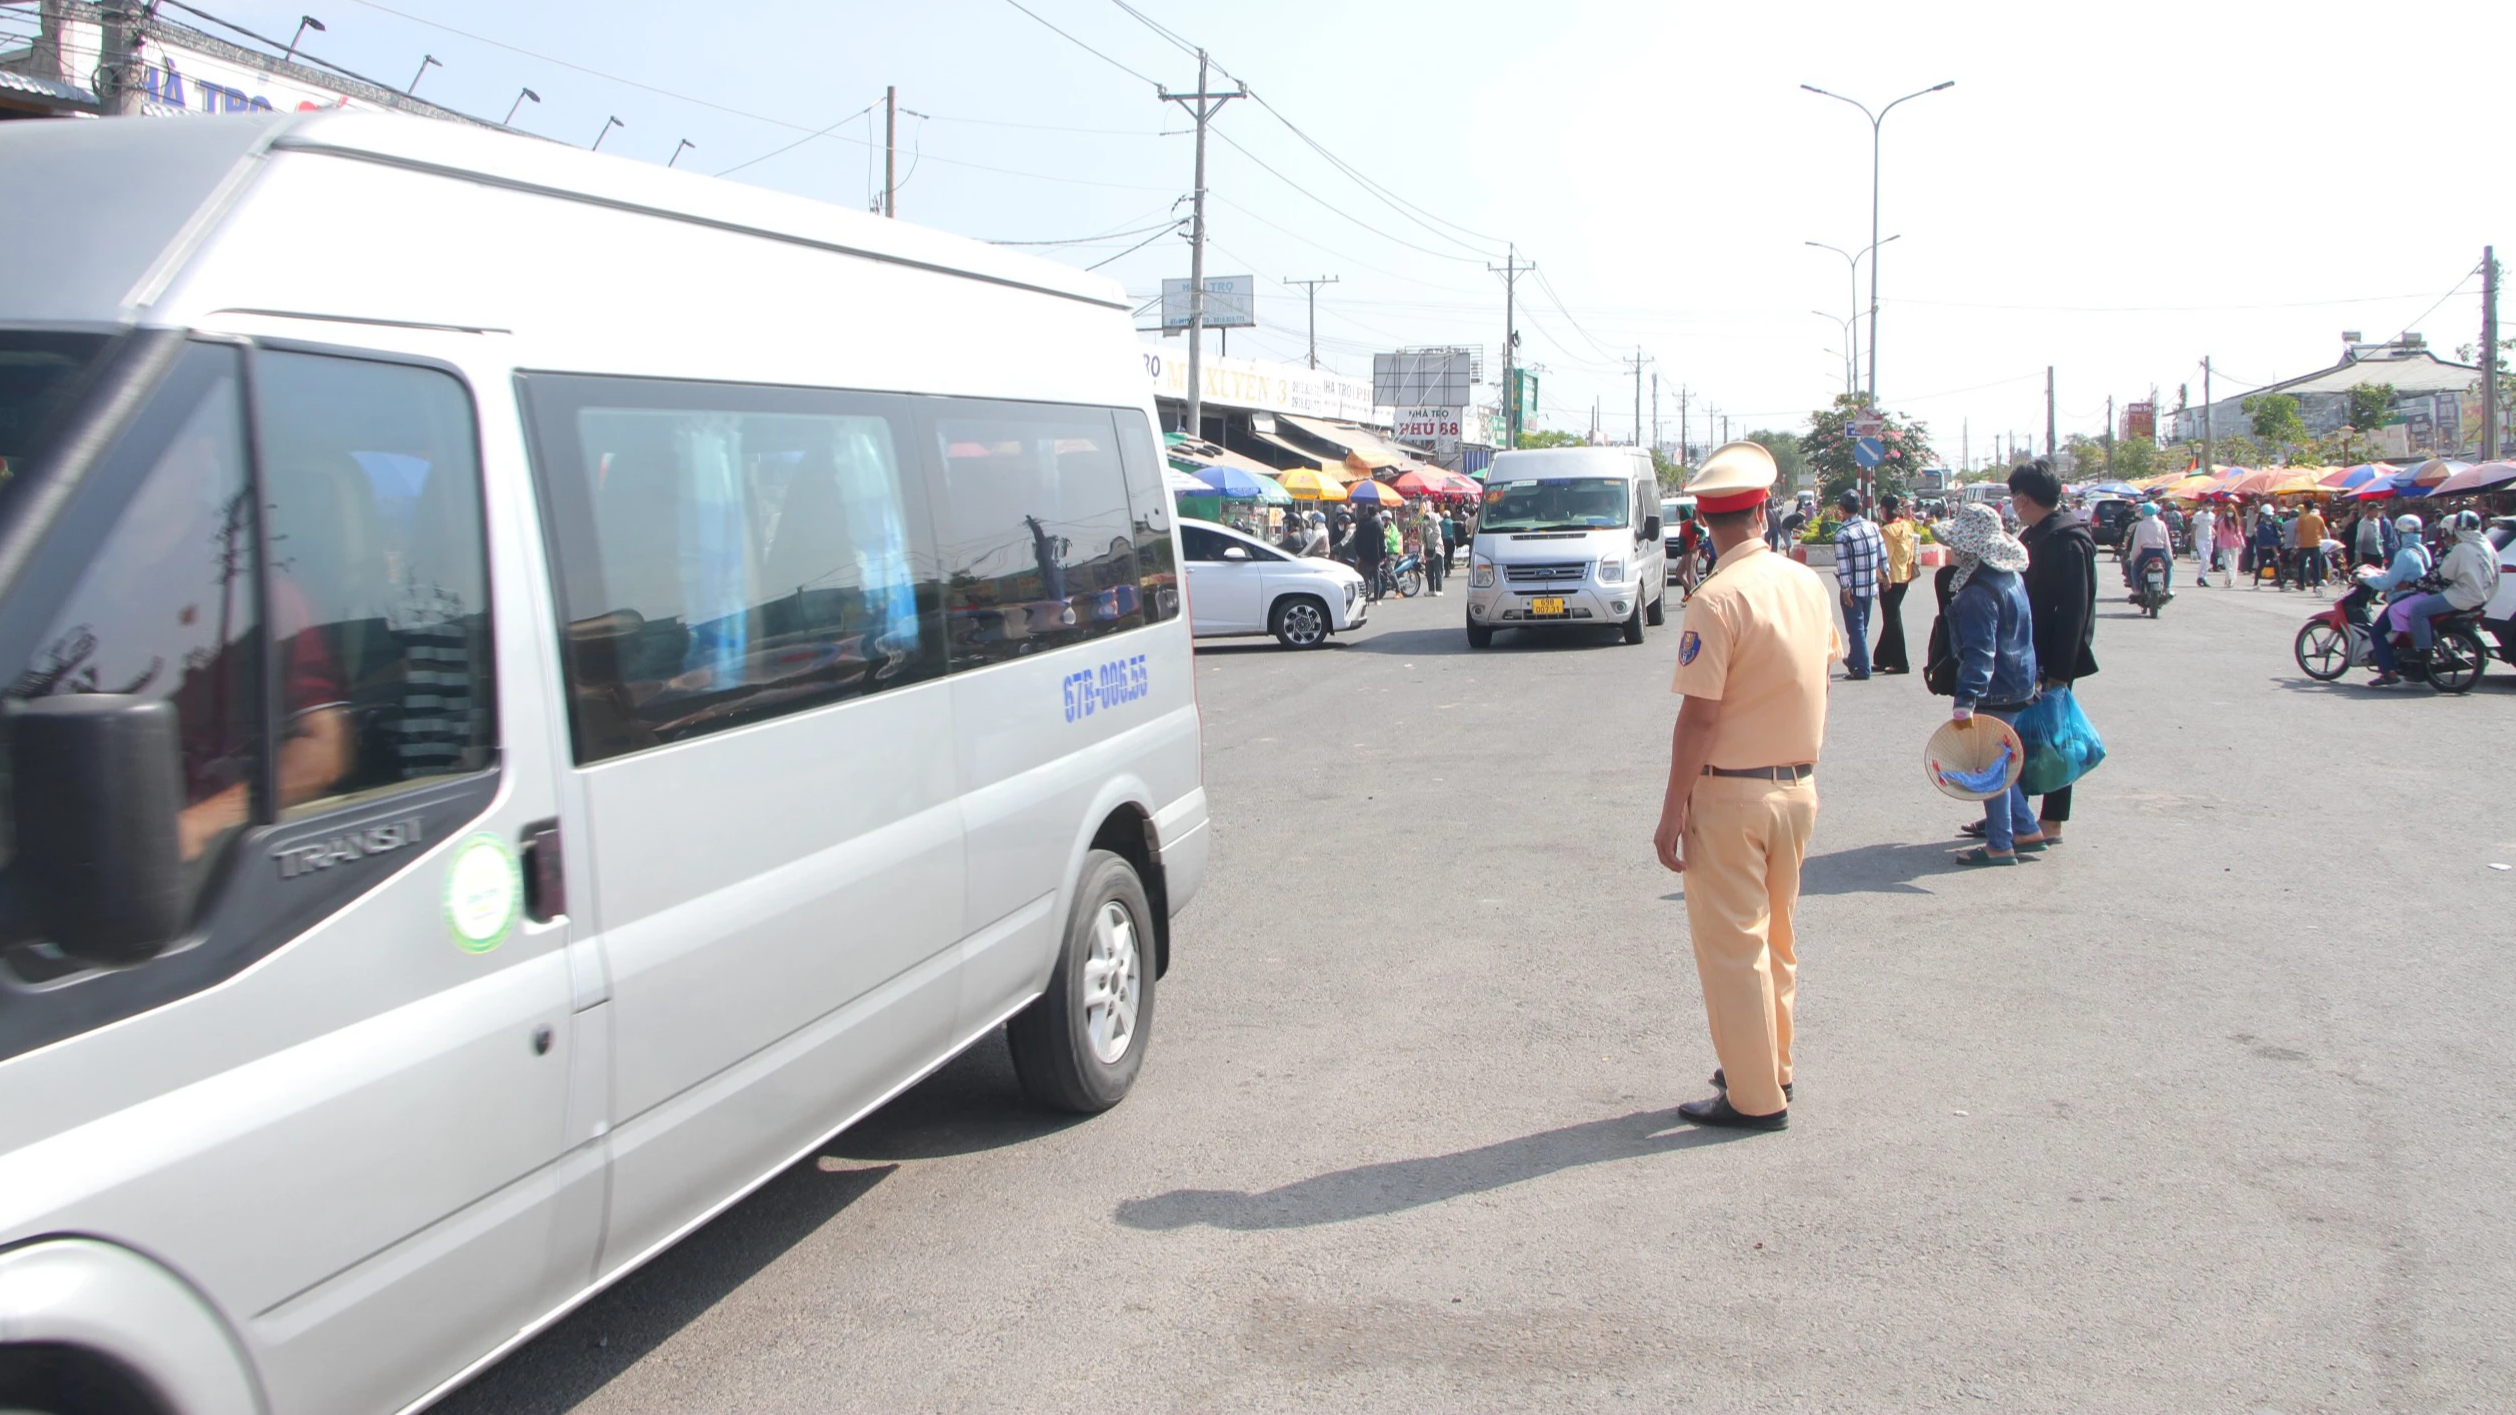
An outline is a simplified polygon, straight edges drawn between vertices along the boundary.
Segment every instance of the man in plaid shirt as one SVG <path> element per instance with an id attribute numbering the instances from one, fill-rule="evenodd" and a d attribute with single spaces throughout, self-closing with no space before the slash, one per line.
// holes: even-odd
<path id="1" fill-rule="evenodd" d="M 1861 500 L 1856 490 L 1846 489 L 1837 503 L 1844 515 L 1835 540 L 1835 573 L 1840 591 L 1848 653 L 1846 657 L 1847 681 L 1865 680 L 1871 676 L 1868 628 L 1884 561 L 1884 541 L 1878 527 L 1861 515 Z"/>

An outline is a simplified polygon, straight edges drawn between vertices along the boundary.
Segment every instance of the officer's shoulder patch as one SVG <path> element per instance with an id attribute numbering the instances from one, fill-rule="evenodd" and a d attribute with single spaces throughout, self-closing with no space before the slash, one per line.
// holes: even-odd
<path id="1" fill-rule="evenodd" d="M 1691 664 L 1697 656 L 1701 648 L 1700 635 L 1694 631 L 1690 630 L 1682 633 L 1679 651 L 1679 659 L 1681 666 Z"/>

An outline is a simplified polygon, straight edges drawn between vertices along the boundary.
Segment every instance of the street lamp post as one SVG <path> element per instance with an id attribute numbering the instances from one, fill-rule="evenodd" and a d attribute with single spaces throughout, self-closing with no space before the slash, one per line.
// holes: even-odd
<path id="1" fill-rule="evenodd" d="M 1811 310 L 1818 317 L 1837 323 L 1842 328 L 1846 347 L 1844 351 L 1828 350 L 1845 360 L 1845 372 L 1846 394 L 1851 395 L 1855 391 L 1857 375 L 1854 354 L 1850 351 L 1858 348 L 1853 339 L 1859 315 L 1857 308 L 1849 316 L 1835 316 L 1824 310 Z"/>
<path id="2" fill-rule="evenodd" d="M 300 23 L 286 48 L 283 61 L 293 61 L 295 51 L 302 39 L 303 34 L 309 29 L 322 33 L 328 32 L 324 23 L 311 15 L 301 15 Z"/>
<path id="3" fill-rule="evenodd" d="M 523 102 L 529 100 L 537 104 L 542 101 L 539 94 L 527 87 L 520 88 L 518 96 L 512 104 L 509 112 L 502 122 L 502 126 L 512 126 L 513 121 Z"/>
<path id="4" fill-rule="evenodd" d="M 1860 314 L 1857 268 L 1860 259 L 1873 253 L 1867 248 L 1858 252 L 1850 252 L 1827 243 L 1806 240 L 1805 245 L 1833 252 L 1847 259 L 1848 292 L 1850 297 L 1851 320 L 1856 323 Z M 1859 348 L 1856 329 L 1853 336 L 1847 336 L 1847 351 L 1852 363 L 1852 376 L 1845 389 L 1848 394 L 1857 392 L 1859 380 Z M 1900 238 L 1900 233 L 1877 242 L 1880 247 Z"/>
<path id="5" fill-rule="evenodd" d="M 606 126 L 599 132 L 597 137 L 590 146 L 590 151 L 598 151 L 601 143 L 613 128 L 625 128 L 626 124 L 615 116 L 608 116 Z"/>
<path id="6" fill-rule="evenodd" d="M 1880 194 L 1880 135 L 1884 118 L 1903 102 L 1952 87 L 1955 81 L 1949 80 L 1898 98 L 1873 114 L 1869 108 L 1858 101 L 1809 84 L 1800 85 L 1807 91 L 1846 102 L 1860 111 L 1871 121 L 1873 128 L 1873 168 L 1872 239 L 1869 248 L 1872 263 L 1869 320 L 1870 351 L 1868 393 L 1871 406 L 1877 405 L 1876 354 L 1878 311 L 1878 265 Z"/>

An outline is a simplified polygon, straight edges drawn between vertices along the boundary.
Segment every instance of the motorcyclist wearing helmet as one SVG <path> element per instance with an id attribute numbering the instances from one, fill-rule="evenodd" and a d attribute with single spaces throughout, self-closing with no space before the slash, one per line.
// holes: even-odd
<path id="1" fill-rule="evenodd" d="M 2394 522 L 2402 539 L 2390 566 L 2381 570 L 2372 566 L 2359 568 L 2356 575 L 2361 586 L 2394 599 L 2408 599 L 2418 592 L 2413 588 L 2432 571 L 2433 563 L 2421 539 L 2423 524 L 2418 514 L 2405 513 Z M 2398 659 L 2392 646 L 2391 607 L 2371 628 L 2371 656 L 2378 671 L 2372 686 L 2391 686 L 2401 682 Z"/>
<path id="2" fill-rule="evenodd" d="M 2155 503 L 2145 501 L 2139 504 L 2125 547 L 2126 584 L 2136 589 L 2141 582 L 2143 562 L 2153 557 L 2161 564 L 2162 586 L 2171 589 L 2173 558 L 2171 535 Z M 2136 592 L 2131 598 L 2134 603 L 2139 602 Z"/>
<path id="3" fill-rule="evenodd" d="M 2446 583 L 2441 591 L 2408 594 L 2395 599 L 2388 610 L 2390 633 L 2410 632 L 2415 650 L 2424 655 L 2431 650 L 2434 640 L 2433 617 L 2480 608 L 2496 593 L 2500 577 L 2496 551 L 2485 535 L 2481 516 L 2471 510 L 2457 512 L 2447 525 L 2454 544 L 2437 571 Z"/>

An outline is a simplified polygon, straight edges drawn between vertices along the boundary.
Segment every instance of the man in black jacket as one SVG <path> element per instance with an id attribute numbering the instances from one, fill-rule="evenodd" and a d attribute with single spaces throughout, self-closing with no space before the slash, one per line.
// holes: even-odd
<path id="1" fill-rule="evenodd" d="M 2059 478 L 2045 459 L 2037 459 L 2014 468 L 2008 479 L 2012 505 L 2025 528 L 2020 537 L 2031 557 L 2023 579 L 2032 614 L 2032 635 L 2044 687 L 2066 687 L 2098 671 L 2092 650 L 2096 585 L 2094 540 L 2084 520 L 2058 506 L 2064 496 Z M 2057 842 L 2071 811 L 2070 787 L 2042 796 L 2039 815 L 2045 838 Z"/>

